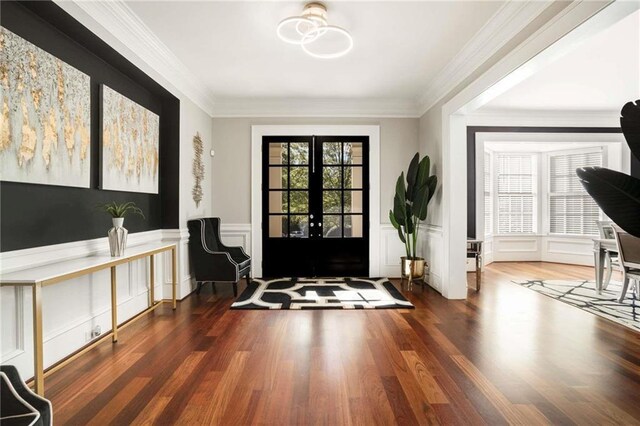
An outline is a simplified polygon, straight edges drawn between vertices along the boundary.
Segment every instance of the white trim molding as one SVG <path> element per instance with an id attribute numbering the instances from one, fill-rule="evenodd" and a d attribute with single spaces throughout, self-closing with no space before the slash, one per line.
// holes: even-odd
<path id="1" fill-rule="evenodd" d="M 293 98 L 229 98 L 225 99 L 217 98 L 213 113 L 213 118 L 246 117 L 264 117 L 268 118 L 279 117 L 302 117 L 306 118 L 313 117 L 378 118 L 416 118 L 420 116 L 416 102 L 412 99 L 341 99 L 327 98 L 323 99 Z"/>
<path id="2" fill-rule="evenodd" d="M 133 11 L 123 0 L 97 1 L 67 0 L 53 0 L 56 4 L 101 38 L 138 67 L 151 76 L 162 81 L 170 86 L 165 88 L 173 92 L 177 90 L 210 115 L 213 114 L 214 106 L 213 95 L 207 85 L 194 74 L 187 67 L 149 28 Z"/>
<path id="3" fill-rule="evenodd" d="M 262 162 L 261 153 L 263 136 L 314 135 L 333 136 L 369 136 L 369 194 L 369 275 L 374 277 L 379 275 L 380 235 L 380 125 L 252 125 L 251 130 L 251 250 L 253 272 L 254 276 L 262 276 Z"/>
<path id="4" fill-rule="evenodd" d="M 539 1 L 513 1 L 505 2 L 483 27 L 479 30 L 454 58 L 430 81 L 426 90 L 419 98 L 417 102 L 420 115 L 425 113 L 452 90 L 481 65 L 485 62 L 510 40 L 542 13 L 553 1 L 547 0 Z"/>

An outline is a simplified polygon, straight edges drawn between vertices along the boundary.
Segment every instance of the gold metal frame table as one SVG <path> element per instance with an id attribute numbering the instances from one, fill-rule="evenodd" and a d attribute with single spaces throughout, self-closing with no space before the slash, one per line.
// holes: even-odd
<path id="1" fill-rule="evenodd" d="M 111 272 L 111 288 L 112 330 L 63 361 L 65 364 L 72 359 L 110 336 L 115 343 L 118 339 L 117 304 L 116 290 L 117 286 L 116 275 L 116 266 L 144 258 L 150 257 L 150 275 L 149 308 L 136 315 L 139 316 L 157 307 L 162 301 L 156 302 L 154 293 L 155 281 L 155 269 L 154 254 L 171 251 L 172 265 L 172 308 L 176 310 L 177 263 L 176 244 L 147 244 L 128 248 L 125 255 L 118 257 L 112 257 L 108 255 L 96 255 L 0 274 L 0 286 L 28 286 L 32 288 L 33 324 L 34 358 L 34 386 L 37 394 L 44 396 L 43 338 L 42 329 L 42 288 L 50 285 L 109 268 Z M 57 364 L 56 369 L 63 365 Z"/>

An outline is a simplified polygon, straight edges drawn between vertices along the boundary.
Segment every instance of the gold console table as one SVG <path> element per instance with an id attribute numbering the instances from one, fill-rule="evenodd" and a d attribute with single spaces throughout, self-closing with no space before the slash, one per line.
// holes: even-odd
<path id="1" fill-rule="evenodd" d="M 172 308 L 176 310 L 177 261 L 175 244 L 147 244 L 128 248 L 126 254 L 120 257 L 112 257 L 108 255 L 97 255 L 6 273 L 0 274 L 0 286 L 30 286 L 32 290 L 33 321 L 34 361 L 34 386 L 37 394 L 44 396 L 43 340 L 42 325 L 42 288 L 50 285 L 109 268 L 111 272 L 111 292 L 112 326 L 111 331 L 92 342 L 81 350 L 63 361 L 64 364 L 108 337 L 112 337 L 113 342 L 117 342 L 118 338 L 117 306 L 116 289 L 116 266 L 144 258 L 150 257 L 150 275 L 149 308 L 137 315 L 138 316 L 156 308 L 162 301 L 156 302 L 154 294 L 155 280 L 155 268 L 154 255 L 162 252 L 171 251 L 172 261 Z M 62 366 L 61 363 L 55 365 L 56 369 Z"/>

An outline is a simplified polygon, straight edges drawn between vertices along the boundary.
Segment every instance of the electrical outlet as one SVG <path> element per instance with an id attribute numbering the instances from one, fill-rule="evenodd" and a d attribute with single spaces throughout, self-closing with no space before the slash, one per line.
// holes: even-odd
<path id="1" fill-rule="evenodd" d="M 91 332 L 91 337 L 92 339 L 100 336 L 101 334 L 101 327 L 98 325 L 94 327 L 94 328 Z"/>

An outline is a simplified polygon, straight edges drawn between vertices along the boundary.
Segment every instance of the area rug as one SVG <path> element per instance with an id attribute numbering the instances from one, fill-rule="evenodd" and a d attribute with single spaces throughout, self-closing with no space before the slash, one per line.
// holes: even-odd
<path id="1" fill-rule="evenodd" d="M 286 310 L 321 309 L 364 309 L 415 308 L 387 278 L 331 278 L 320 279 L 282 278 L 269 280 L 261 279 L 253 279 L 237 300 L 231 305 L 231 309 L 263 309 Z"/>
<path id="2" fill-rule="evenodd" d="M 619 304 L 618 299 L 621 289 L 621 283 L 612 281 L 600 295 L 595 291 L 595 282 L 580 280 L 530 280 L 526 281 L 512 281 L 517 284 L 604 318 L 618 323 L 640 332 L 640 304 L 636 298 L 635 289 L 631 285 L 623 302 Z"/>

